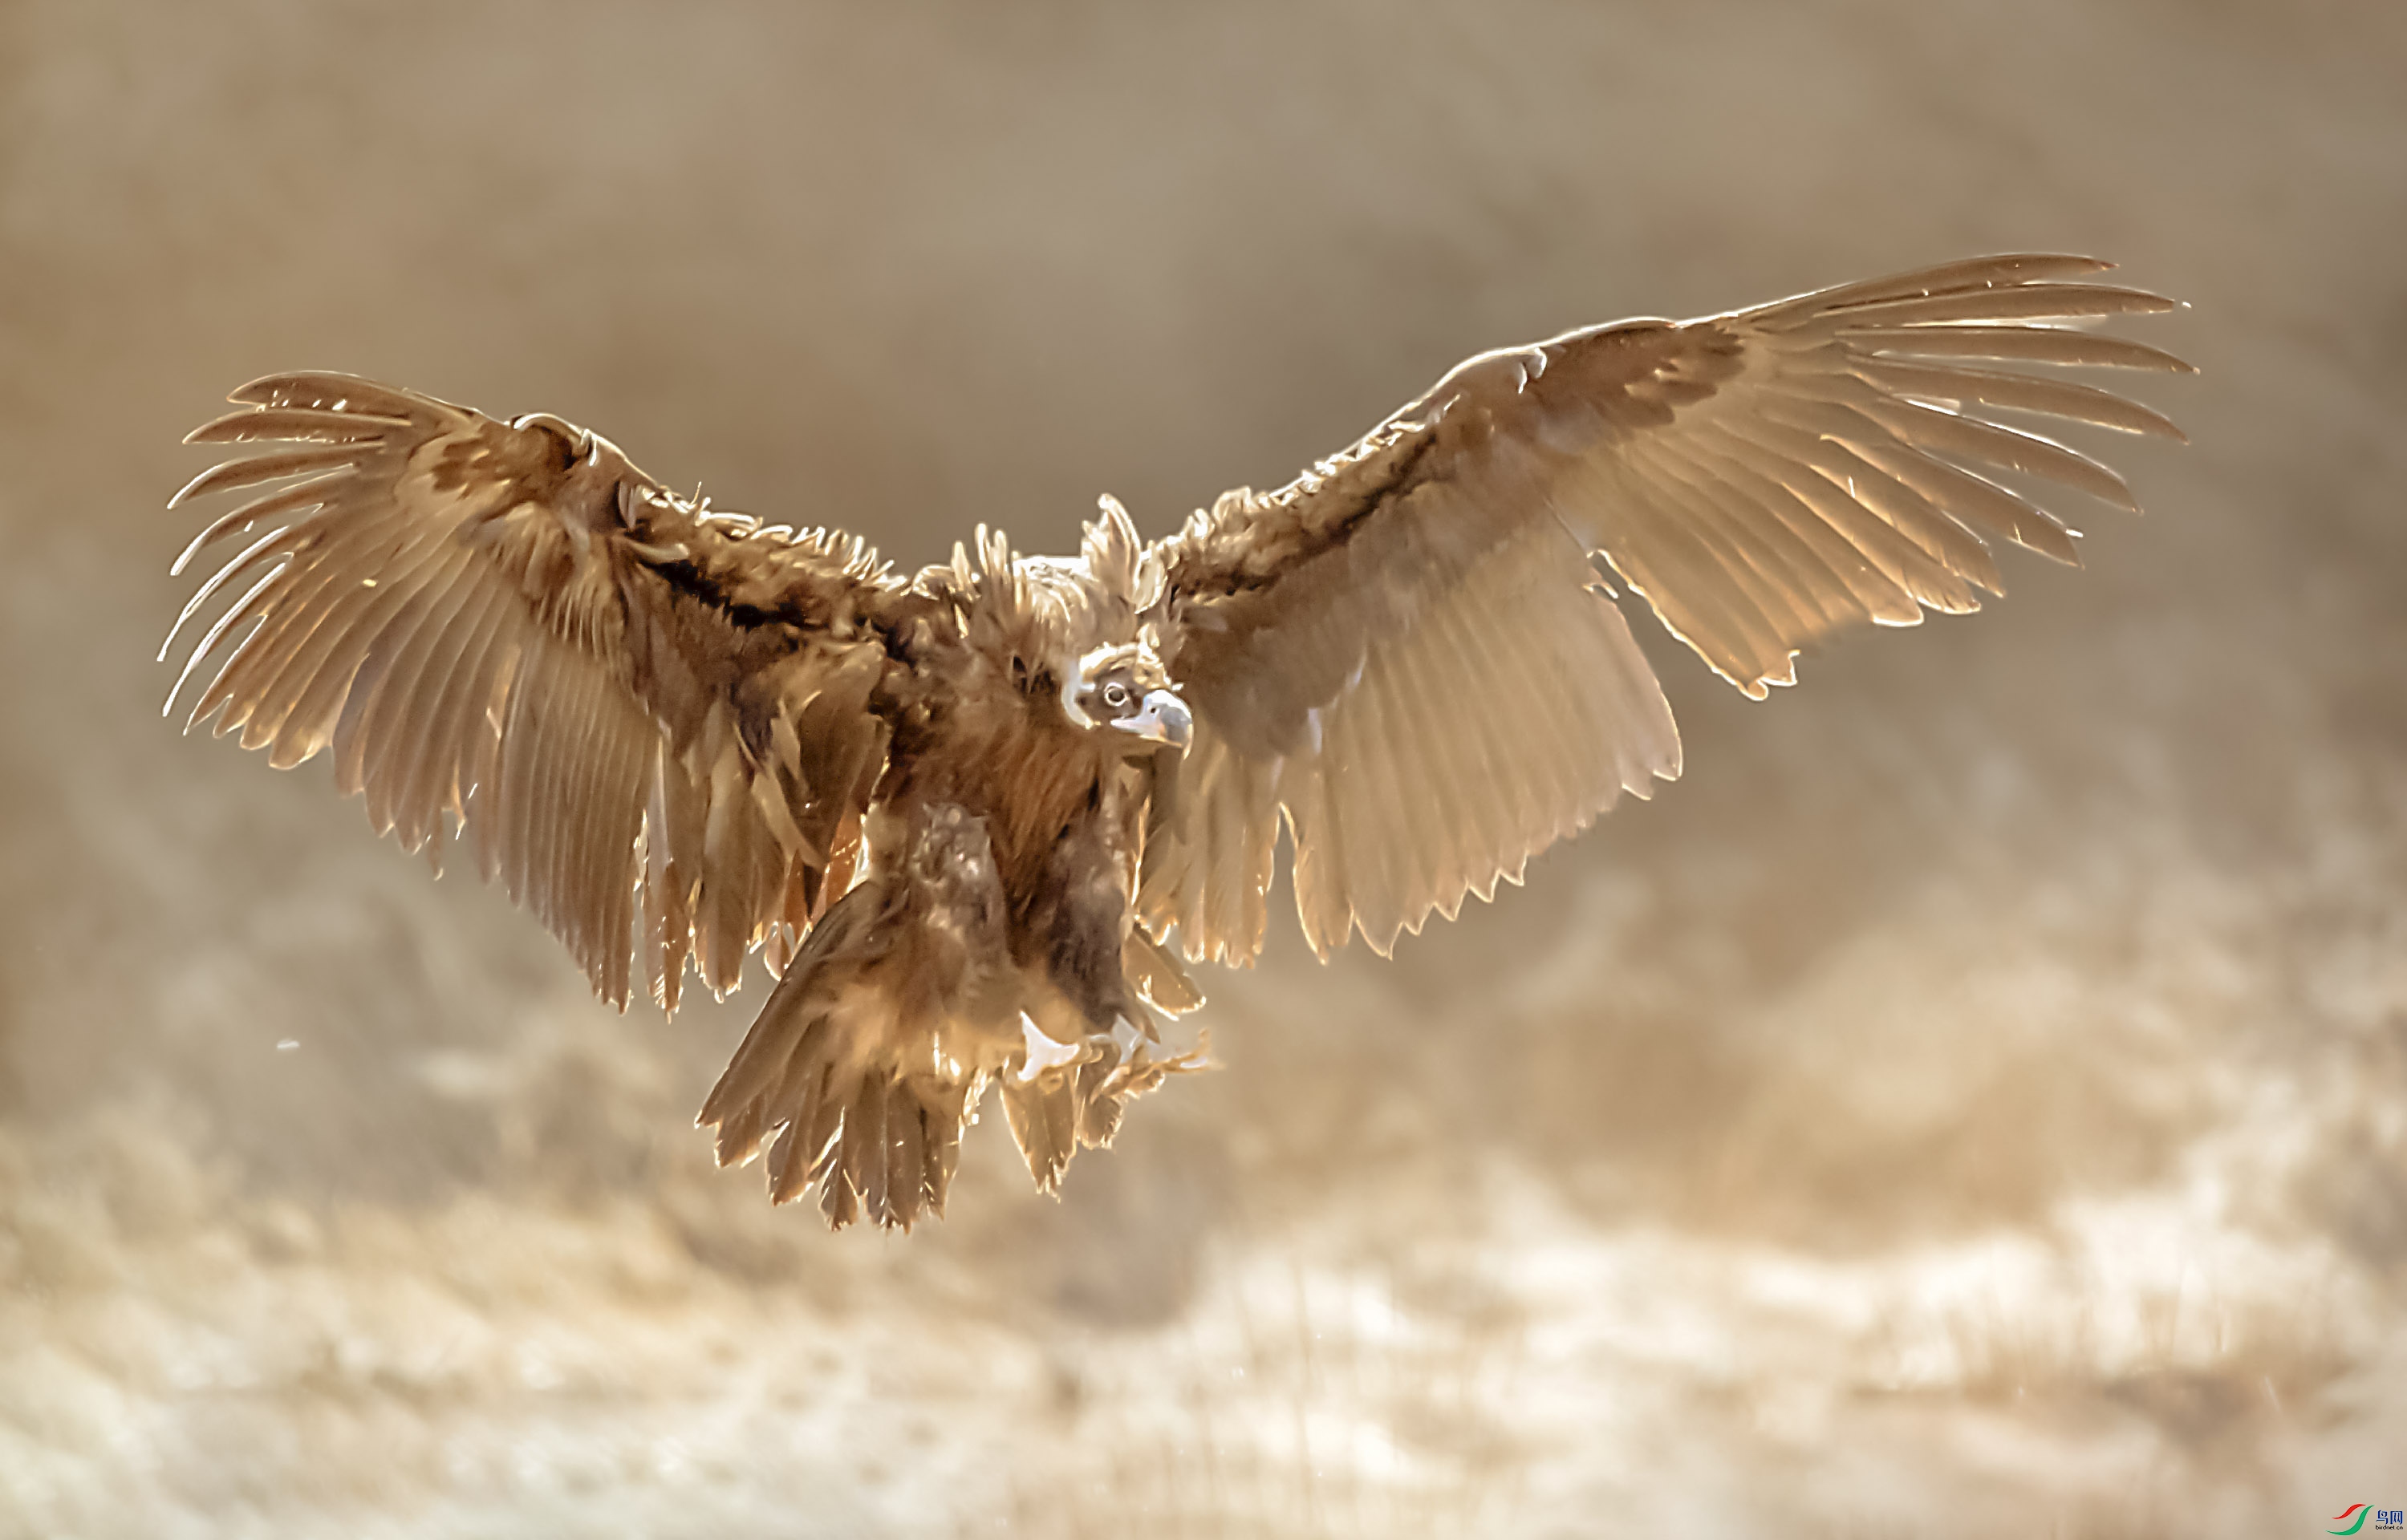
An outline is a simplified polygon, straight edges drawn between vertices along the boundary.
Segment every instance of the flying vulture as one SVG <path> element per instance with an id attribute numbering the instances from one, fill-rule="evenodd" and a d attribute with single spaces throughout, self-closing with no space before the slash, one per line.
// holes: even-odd
<path id="1" fill-rule="evenodd" d="M 2015 413 L 2180 439 L 2158 412 L 2063 374 L 2061 365 L 2186 372 L 2180 360 L 2093 325 L 2175 302 L 2099 279 L 2108 263 L 2068 255 L 1972 259 L 1687 322 L 1632 319 L 1470 358 L 1358 441 L 1275 491 L 1232 490 L 1151 544 L 1108 497 L 1074 558 L 1024 557 L 986 528 L 945 563 L 904 576 L 851 535 L 767 523 L 675 494 L 603 437 L 548 414 L 508 420 L 339 373 L 278 374 L 244 386 L 192 443 L 270 446 L 202 473 L 173 500 L 265 488 L 205 529 L 176 567 L 221 540 L 261 531 L 192 598 L 176 630 L 234 589 L 177 684 L 230 643 L 191 712 L 285 769 L 330 752 L 338 785 L 410 850 L 454 841 L 563 940 L 603 997 L 621 1007 L 639 990 L 674 1010 L 687 967 L 723 995 L 757 948 L 778 981 L 701 1113 L 724 1165 L 762 1153 L 774 1201 L 814 1188 L 827 1222 L 904 1225 L 943 1207 L 963 1130 L 991 1085 L 1038 1188 L 1054 1190 L 1075 1150 L 1109 1142 L 1127 1100 L 1203 1062 L 1163 1045 L 1160 1022 L 1203 1001 L 1183 963 L 1249 964 L 1262 946 L 1282 827 L 1303 934 L 1322 956 L 1358 934 L 1375 951 L 1521 874 L 1530 856 L 1681 768 L 1674 721 L 1617 597 L 1632 591 L 1718 674 L 1753 698 L 1792 681 L 1797 652 L 1847 628 L 1971 611 L 2001 586 L 1985 536 L 2074 563 L 2074 539 L 2052 502 L 2064 488 L 2135 509 L 2126 482 L 2093 458 L 1994 418 Z"/>

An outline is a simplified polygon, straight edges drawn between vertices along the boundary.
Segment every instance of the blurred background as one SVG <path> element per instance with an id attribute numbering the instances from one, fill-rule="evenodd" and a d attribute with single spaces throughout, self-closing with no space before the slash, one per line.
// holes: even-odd
<path id="1" fill-rule="evenodd" d="M 2311 1535 L 2354 1502 L 2407 1506 L 2407 10 L 2394 5 L 1403 5 L 109 6 L 21 0 L 0 7 L 0 1535 Z M 1033 1195 L 996 1116 L 975 1131 L 949 1219 L 909 1237 L 823 1233 L 808 1206 L 772 1211 L 755 1171 L 717 1173 L 691 1117 L 758 1001 L 613 1015 L 532 919 L 376 841 L 318 763 L 292 773 L 161 723 L 157 641 L 188 590 L 164 571 L 195 522 L 162 504 L 208 457 L 177 444 L 240 380 L 296 366 L 355 370 L 508 414 L 558 411 L 726 505 L 858 530 L 910 568 L 985 518 L 1055 551 L 1107 489 L 1159 532 L 1231 484 L 1275 485 L 1478 349 L 1630 314 L 1692 315 L 1973 252 L 2095 251 L 2196 309 L 2129 329 L 2205 371 L 2127 382 L 2190 429 L 2192 448 L 2109 439 L 2150 516 L 2085 508 L 2087 572 L 2014 558 L 1991 614 L 1861 638 L 1803 660 L 1804 688 L 1751 705 L 1644 622 L 1688 738 L 1688 777 L 1534 864 L 1526 887 L 1399 949 L 1314 965 L 1284 911 L 1261 968 L 1206 980 L 1221 1073 L 1172 1084 L 1052 1200 Z"/>

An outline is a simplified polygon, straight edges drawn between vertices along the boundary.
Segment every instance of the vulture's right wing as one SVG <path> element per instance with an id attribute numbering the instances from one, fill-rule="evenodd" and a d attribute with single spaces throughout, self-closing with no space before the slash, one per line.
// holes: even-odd
<path id="1" fill-rule="evenodd" d="M 2172 301 L 2094 279 L 2107 264 L 2077 256 L 2001 256 L 1951 264 L 1685 323 L 1626 321 L 1470 359 L 1351 448 L 1275 493 L 1232 492 L 1153 552 L 1164 569 L 1161 650 L 1196 717 L 1193 747 L 1158 796 L 1141 878 L 1140 912 L 1157 937 L 1175 929 L 1188 954 L 1243 961 L 1259 950 L 1280 822 L 1293 830 L 1296 897 L 1306 936 L 1323 953 L 1360 928 L 1374 949 L 1520 869 L 1529 855 L 1680 764 L 1669 707 L 1589 556 L 1593 552 L 1718 672 L 1751 696 L 1790 680 L 1798 649 L 1848 628 L 1977 608 L 1975 589 L 2001 590 L 1983 533 L 2071 561 L 2075 548 L 2062 521 L 1999 479 L 2016 475 L 2136 507 L 2114 472 L 2057 442 L 1987 419 L 2001 411 L 2179 438 L 2158 413 L 2046 368 L 2094 365 L 2182 371 L 2169 354 L 2086 329 L 2101 317 L 2171 309 Z"/>
<path id="2" fill-rule="evenodd" d="M 888 727 L 868 706 L 890 665 L 885 637 L 912 602 L 862 543 L 821 530 L 798 534 L 678 498 L 638 470 L 612 445 L 553 417 L 502 423 L 474 411 L 347 375 L 300 373 L 254 381 L 229 398 L 243 406 L 191 434 L 192 443 L 286 445 L 206 471 L 175 499 L 284 482 L 210 524 L 176 566 L 223 537 L 264 527 L 187 605 L 178 630 L 235 579 L 258 579 L 202 636 L 182 678 L 228 640 L 235 645 L 192 710 L 287 769 L 331 749 L 340 790 L 364 793 L 372 823 L 413 849 L 446 836 L 445 814 L 484 870 L 563 939 L 605 997 L 624 1006 L 637 957 L 652 996 L 673 1010 L 688 956 L 717 993 L 734 986 L 748 949 L 766 943 L 775 967 L 848 878 L 860 812 L 884 762 Z"/>

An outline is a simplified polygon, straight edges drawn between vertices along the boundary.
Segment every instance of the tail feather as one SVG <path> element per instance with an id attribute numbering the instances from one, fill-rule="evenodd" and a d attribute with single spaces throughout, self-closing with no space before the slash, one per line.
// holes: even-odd
<path id="1" fill-rule="evenodd" d="M 810 932 L 704 1106 L 698 1123 L 715 1128 L 719 1164 L 736 1166 L 763 1155 L 770 1198 L 780 1205 L 812 1191 L 832 1228 L 865 1221 L 906 1230 L 928 1213 L 942 1214 L 965 1129 L 990 1081 L 1000 1084 L 1010 1131 L 1039 1191 L 1055 1192 L 1076 1151 L 1110 1143 L 1128 1102 L 1173 1075 L 1206 1067 L 1208 1047 L 1165 1054 L 1150 1010 L 1134 1003 L 1110 1032 L 1093 1031 L 1057 991 L 1004 976 L 1002 987 L 980 986 L 974 968 L 952 979 L 957 987 L 932 991 L 930 960 L 911 943 L 917 918 L 872 882 L 845 894 Z M 1170 1010 L 1193 1004 L 1182 973 L 1151 968 L 1144 993 Z M 1013 1002 L 1028 995 L 1044 1025 L 1038 1028 Z M 1138 964 L 1155 962 L 1149 948 L 1132 952 Z M 1030 1059 L 1046 1039 L 1055 1050 Z"/>
<path id="2" fill-rule="evenodd" d="M 698 1123 L 717 1127 L 717 1153 L 721 1166 L 744 1164 L 768 1148 L 766 1168 L 771 1200 L 781 1205 L 816 1187 L 824 1217 L 836 1228 L 866 1218 L 883 1226 L 908 1228 L 928 1210 L 941 1213 L 965 1125 L 987 1070 L 976 1053 L 946 1053 L 952 1023 L 914 1019 L 903 1003 L 894 971 L 879 968 L 893 956 L 876 932 L 888 915 L 883 894 L 872 883 L 845 895 L 813 929 L 703 1107 Z"/>

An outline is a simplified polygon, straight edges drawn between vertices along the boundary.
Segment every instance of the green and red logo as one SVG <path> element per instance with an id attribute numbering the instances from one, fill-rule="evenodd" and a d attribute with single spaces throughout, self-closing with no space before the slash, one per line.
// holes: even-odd
<path id="1" fill-rule="evenodd" d="M 2343 1528 L 2329 1529 L 2327 1533 L 2338 1536 L 2353 1536 L 2365 1527 L 2369 1517 L 2373 1520 L 2372 1528 L 2376 1531 L 2400 1531 L 2407 1528 L 2407 1511 L 2396 1508 L 2374 1509 L 2363 1502 L 2350 1505 L 2330 1521 L 2336 1524 L 2346 1524 Z"/>

